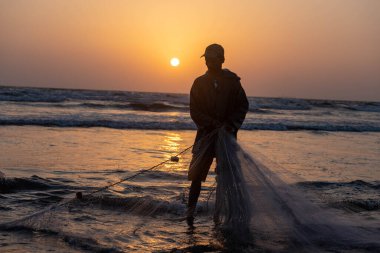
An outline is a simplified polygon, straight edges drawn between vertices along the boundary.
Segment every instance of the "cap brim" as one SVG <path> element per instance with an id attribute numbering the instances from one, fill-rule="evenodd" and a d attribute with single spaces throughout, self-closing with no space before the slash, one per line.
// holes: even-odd
<path id="1" fill-rule="evenodd" d="M 202 59 L 202 57 L 213 58 L 217 58 L 224 57 L 219 55 L 215 52 L 206 52 L 208 53 L 204 53 L 201 57 Z"/>

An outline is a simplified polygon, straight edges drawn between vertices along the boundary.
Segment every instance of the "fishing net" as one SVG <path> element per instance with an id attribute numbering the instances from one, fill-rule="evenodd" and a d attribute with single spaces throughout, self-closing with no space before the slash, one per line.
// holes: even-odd
<path id="1" fill-rule="evenodd" d="M 291 250 L 300 248 L 314 250 L 322 248 L 345 249 L 365 248 L 370 250 L 379 249 L 380 243 L 379 228 L 365 228 L 358 226 L 360 221 L 344 219 L 327 207 L 323 208 L 309 201 L 300 189 L 293 185 L 289 185 L 273 172 L 279 166 L 272 162 L 268 162 L 272 168 L 271 169 L 262 162 L 264 156 L 256 151 L 254 157 L 250 154 L 237 143 L 234 137 L 223 129 L 219 129 L 216 138 L 217 184 L 215 206 L 215 216 L 219 217 L 222 229 L 228 229 L 229 234 L 237 244 L 246 240 L 254 241 L 256 246 L 261 245 L 264 249 L 277 250 Z"/>
<path id="2" fill-rule="evenodd" d="M 218 133 L 216 140 L 216 154 L 217 166 L 216 171 L 217 175 L 216 179 L 217 181 L 214 218 L 216 222 L 221 222 L 224 226 L 235 230 L 245 228 L 250 223 L 251 215 L 251 203 L 245 178 L 244 178 L 241 161 L 238 156 L 239 152 L 237 143 L 231 135 L 222 129 Z"/>

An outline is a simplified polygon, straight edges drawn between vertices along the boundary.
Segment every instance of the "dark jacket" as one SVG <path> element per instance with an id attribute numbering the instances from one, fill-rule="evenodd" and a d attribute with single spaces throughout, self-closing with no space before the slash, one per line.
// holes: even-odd
<path id="1" fill-rule="evenodd" d="M 200 139 L 215 129 L 220 123 L 227 125 L 233 129 L 233 133 L 235 137 L 245 118 L 249 105 L 245 92 L 240 83 L 240 78 L 234 73 L 224 68 L 221 73 L 217 75 L 212 75 L 208 72 L 201 76 L 195 79 L 190 94 L 190 111 L 191 117 L 197 126 L 198 127 L 195 143 Z M 197 144 L 193 149 L 193 153 L 199 148 Z M 216 81 L 217 86 L 213 85 Z"/>

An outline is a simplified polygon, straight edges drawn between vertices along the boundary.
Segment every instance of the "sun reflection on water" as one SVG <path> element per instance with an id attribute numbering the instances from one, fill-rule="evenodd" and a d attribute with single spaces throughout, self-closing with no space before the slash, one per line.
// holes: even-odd
<path id="1" fill-rule="evenodd" d="M 182 151 L 185 147 L 183 147 L 183 140 L 180 134 L 171 132 L 168 132 L 165 137 L 164 142 L 163 148 L 165 159 L 170 159 L 172 155 L 173 156 L 177 154 Z M 187 169 L 187 167 L 186 162 L 182 159 L 185 159 L 189 157 L 188 153 L 183 154 L 185 155 L 180 155 L 179 158 L 179 162 L 171 162 L 164 165 L 164 170 L 169 171 L 182 171 Z"/>
<path id="2" fill-rule="evenodd" d="M 179 134 L 175 133 L 167 133 L 167 136 L 165 136 L 165 141 L 164 139 L 165 144 L 164 146 L 165 150 L 166 150 L 172 153 L 176 153 L 180 151 L 179 150 L 180 143 L 182 140 L 181 136 Z"/>

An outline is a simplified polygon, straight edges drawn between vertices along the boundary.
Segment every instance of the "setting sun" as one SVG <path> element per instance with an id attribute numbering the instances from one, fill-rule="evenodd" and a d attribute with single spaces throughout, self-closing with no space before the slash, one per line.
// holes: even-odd
<path id="1" fill-rule="evenodd" d="M 180 63 L 179 59 L 174 57 L 174 59 L 173 57 L 170 61 L 171 66 L 175 67 L 179 65 Z"/>

